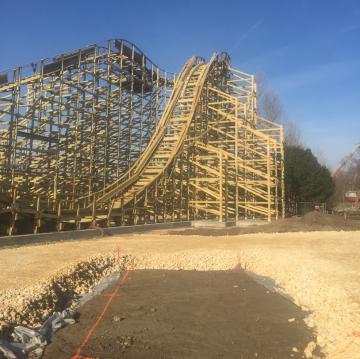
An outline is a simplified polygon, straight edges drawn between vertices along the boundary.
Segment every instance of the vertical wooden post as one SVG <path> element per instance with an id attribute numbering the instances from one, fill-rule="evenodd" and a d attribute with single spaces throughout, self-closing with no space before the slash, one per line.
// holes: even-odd
<path id="1" fill-rule="evenodd" d="M 222 152 L 220 152 L 219 155 L 219 166 L 220 171 L 219 182 L 219 214 L 220 212 L 219 218 L 219 222 L 222 222 L 223 220 L 223 176 L 222 157 Z"/>
<path id="2" fill-rule="evenodd" d="M 167 188 L 167 175 L 165 172 L 164 176 L 163 191 L 163 220 L 164 224 L 166 222 L 167 210 L 167 194 L 166 196 Z"/>
<path id="3" fill-rule="evenodd" d="M 110 227 L 110 224 L 112 212 L 114 206 L 115 200 L 112 200 L 109 207 L 107 217 L 107 227 Z"/>
<path id="4" fill-rule="evenodd" d="M 8 235 L 10 235 L 10 236 L 14 234 L 16 221 L 18 217 L 17 206 L 16 202 L 17 194 L 17 189 L 16 185 L 13 185 L 12 192 L 12 198 L 11 213 L 10 224 L 8 230 Z"/>
<path id="5" fill-rule="evenodd" d="M 179 170 L 180 168 L 179 186 L 179 221 L 182 221 L 183 217 L 183 178 L 183 158 L 181 155 L 180 159 Z"/>
<path id="6" fill-rule="evenodd" d="M 124 216 L 125 212 L 123 211 L 125 211 L 124 206 L 124 197 L 121 197 L 121 224 L 123 227 L 124 223 Z"/>
<path id="7" fill-rule="evenodd" d="M 175 211 L 175 190 L 176 192 L 175 184 L 175 180 L 174 178 L 175 174 L 175 170 L 172 176 L 171 187 L 171 197 L 172 201 L 171 206 L 171 219 L 172 223 L 174 221 Z"/>
<path id="8" fill-rule="evenodd" d="M 268 204 L 267 208 L 268 214 L 268 222 L 272 221 L 271 220 L 271 175 L 270 170 L 271 172 L 270 159 L 270 142 L 268 137 L 267 142 L 267 200 Z"/>
<path id="9" fill-rule="evenodd" d="M 190 156 L 190 151 L 188 151 L 187 156 L 187 162 L 186 167 L 187 165 L 186 182 L 186 209 L 185 207 L 186 213 L 186 220 L 189 221 L 190 219 L 190 202 L 189 204 L 190 198 L 190 169 L 193 167 L 191 167 L 189 162 Z"/>
<path id="10" fill-rule="evenodd" d="M 95 195 L 93 195 L 92 206 L 92 221 L 95 221 L 96 219 L 96 200 Z"/>
<path id="11" fill-rule="evenodd" d="M 81 229 L 81 225 L 80 210 L 80 204 L 77 200 L 76 205 L 76 214 L 75 225 L 77 230 L 80 230 Z"/>
<path id="12" fill-rule="evenodd" d="M 148 202 L 148 188 L 145 189 L 144 200 L 144 207 L 143 212 L 144 220 L 144 224 L 147 224 L 149 215 Z"/>
<path id="13" fill-rule="evenodd" d="M 239 132 L 238 125 L 238 104 L 236 100 L 235 103 L 235 153 L 234 159 L 235 165 L 235 199 L 234 203 L 235 209 L 235 219 L 236 223 L 238 222 L 239 218 L 239 209 L 238 205 L 239 195 L 239 185 L 238 180 L 239 182 L 238 163 L 238 143 L 239 139 L 238 138 L 239 135 L 238 130 Z"/>
<path id="14" fill-rule="evenodd" d="M 158 180 L 156 180 L 155 183 L 155 187 L 154 204 L 154 222 L 157 223 L 158 221 Z"/>
<path id="15" fill-rule="evenodd" d="M 278 162 L 277 164 L 278 159 L 277 148 L 274 148 L 274 153 L 272 157 L 272 160 L 274 164 L 274 171 L 275 191 L 275 200 L 274 198 L 275 204 L 275 219 L 278 220 L 279 216 L 279 192 L 278 194 L 279 186 L 279 180 L 278 175 L 279 177 L 278 168 Z"/>
<path id="16" fill-rule="evenodd" d="M 58 199 L 57 212 L 57 231 L 59 232 L 61 231 L 63 226 L 62 223 L 62 203 L 61 198 L 59 201 Z"/>
<path id="17" fill-rule="evenodd" d="M 38 195 L 36 201 L 35 209 L 36 209 L 34 225 L 34 234 L 40 233 L 39 232 L 41 225 L 41 218 L 40 205 L 41 195 Z"/>
<path id="18" fill-rule="evenodd" d="M 226 157 L 225 160 L 224 166 L 225 174 L 224 178 L 225 194 L 225 222 L 229 221 L 228 220 L 228 207 L 229 203 L 228 196 L 228 161 Z"/>
<path id="19" fill-rule="evenodd" d="M 280 127 L 280 131 L 281 157 L 281 161 L 280 159 L 281 165 L 281 193 L 282 211 L 282 219 L 286 218 L 285 217 L 285 178 L 284 159 L 284 139 L 283 126 Z"/>
<path id="20" fill-rule="evenodd" d="M 134 224 L 135 226 L 138 222 L 138 216 L 136 202 L 137 199 L 135 193 L 133 196 L 133 216 Z"/>

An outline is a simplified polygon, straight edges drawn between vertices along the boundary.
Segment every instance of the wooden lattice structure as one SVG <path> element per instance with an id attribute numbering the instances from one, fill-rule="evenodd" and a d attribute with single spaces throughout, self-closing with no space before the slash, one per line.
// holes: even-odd
<path id="1" fill-rule="evenodd" d="M 178 76 L 160 69 L 132 44 L 123 40 L 111 40 L 104 44 L 95 45 L 0 74 L 0 231 L 4 234 L 23 233 L 85 228 L 95 221 L 104 226 L 204 219 L 224 221 L 236 221 L 252 218 L 276 219 L 284 214 L 284 202 L 283 136 L 282 127 L 256 115 L 256 88 L 254 77 L 231 68 L 227 54 L 216 54 L 207 62 L 201 58 L 191 57 Z"/>

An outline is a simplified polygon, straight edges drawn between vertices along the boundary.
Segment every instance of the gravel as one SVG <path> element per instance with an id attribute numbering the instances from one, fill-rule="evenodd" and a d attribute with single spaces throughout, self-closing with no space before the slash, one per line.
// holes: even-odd
<path id="1" fill-rule="evenodd" d="M 129 256 L 125 257 L 121 265 L 134 261 L 136 269 L 196 270 L 200 271 L 244 269 L 258 281 L 271 290 L 279 292 L 291 299 L 309 314 L 305 321 L 307 325 L 317 333 L 317 342 L 310 342 L 304 352 L 305 358 L 312 358 L 312 352 L 318 344 L 330 359 L 353 359 L 360 358 L 360 337 L 356 336 L 360 329 L 360 282 L 359 275 L 360 265 L 358 247 L 360 240 L 360 232 L 313 232 L 303 233 L 262 234 L 213 239 L 209 237 L 201 238 L 193 237 L 169 236 L 165 233 L 138 236 L 120 240 Z M 55 310 L 59 310 L 70 305 L 77 296 L 90 290 L 102 277 L 110 274 L 119 269 L 114 250 L 108 250 L 116 243 L 114 238 L 109 243 L 105 242 L 100 251 L 97 242 L 83 246 L 84 255 L 92 252 L 98 254 L 73 260 L 56 271 L 37 275 L 41 279 L 24 286 L 11 284 L 10 289 L 0 290 L 0 330 L 5 337 L 10 327 L 16 324 L 31 326 L 38 326 Z M 60 248 L 68 248 L 66 243 L 49 246 L 44 250 L 56 252 Z M 36 252 L 40 246 L 25 249 Z M 19 247 L 19 254 L 24 255 Z"/>

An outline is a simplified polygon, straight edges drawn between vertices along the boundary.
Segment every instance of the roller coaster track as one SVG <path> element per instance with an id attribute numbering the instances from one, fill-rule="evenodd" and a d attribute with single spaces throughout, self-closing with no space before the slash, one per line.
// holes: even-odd
<path id="1" fill-rule="evenodd" d="M 0 74 L 0 231 L 6 234 L 85 228 L 94 221 L 106 226 L 200 219 L 231 221 L 253 218 L 276 219 L 284 215 L 284 204 L 282 127 L 256 116 L 256 88 L 253 76 L 231 69 L 227 54 L 214 54 L 209 61 L 194 57 L 190 58 L 178 76 L 167 73 L 156 66 L 134 45 L 124 40 L 111 40 L 105 44 L 95 45 L 33 64 L 28 68 L 22 67 Z"/>
<path id="2" fill-rule="evenodd" d="M 122 188 L 128 188 L 124 195 L 126 204 L 153 182 L 169 165 L 177 154 L 186 134 L 194 114 L 197 102 L 210 64 L 201 63 L 192 68 L 196 58 L 192 58 L 187 64 L 181 74 L 174 89 L 174 95 L 169 103 L 168 110 L 164 114 L 160 125 L 155 137 L 150 143 L 148 147 L 126 176 L 132 176 L 124 183 L 118 182 L 104 189 L 100 197 L 95 199 L 96 203 L 105 201 L 120 193 Z"/>

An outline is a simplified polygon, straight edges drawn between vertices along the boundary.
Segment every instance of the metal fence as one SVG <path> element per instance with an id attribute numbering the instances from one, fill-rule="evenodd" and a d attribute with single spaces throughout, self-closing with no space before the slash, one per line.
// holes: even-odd
<path id="1" fill-rule="evenodd" d="M 318 211 L 322 213 L 327 213 L 327 207 L 325 202 L 319 203 L 321 202 L 293 202 L 288 204 L 287 213 L 291 216 L 297 215 L 302 216 L 312 211 Z"/>

